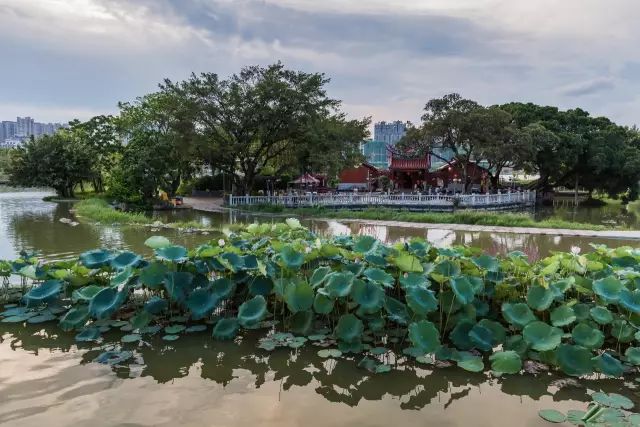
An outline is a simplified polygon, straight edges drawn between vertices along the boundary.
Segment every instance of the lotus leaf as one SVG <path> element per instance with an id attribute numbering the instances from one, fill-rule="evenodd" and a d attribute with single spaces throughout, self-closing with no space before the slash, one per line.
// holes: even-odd
<path id="1" fill-rule="evenodd" d="M 619 394 L 615 393 L 610 393 L 596 392 L 591 395 L 594 402 L 607 407 L 619 409 L 631 410 L 634 406 L 633 402 L 628 398 Z"/>
<path id="2" fill-rule="evenodd" d="M 167 274 L 164 284 L 164 287 L 171 301 L 184 302 L 193 288 L 193 283 L 194 275 L 188 272 L 171 272 Z"/>
<path id="3" fill-rule="evenodd" d="M 389 274 L 384 271 L 384 270 L 376 268 L 367 268 L 364 272 L 365 277 L 374 282 L 379 283 L 386 287 L 393 287 L 394 282 L 394 278 Z"/>
<path id="4" fill-rule="evenodd" d="M 550 317 L 552 325 L 557 327 L 561 327 L 569 325 L 576 320 L 576 316 L 574 310 L 569 306 L 565 304 L 556 308 L 551 312 Z"/>
<path id="5" fill-rule="evenodd" d="M 267 312 L 266 305 L 266 301 L 263 296 L 258 295 L 248 300 L 241 304 L 238 310 L 238 322 L 244 327 L 251 327 L 256 325 L 263 319 Z"/>
<path id="6" fill-rule="evenodd" d="M 399 282 L 401 286 L 407 289 L 417 286 L 422 287 L 428 287 L 430 283 L 425 275 L 417 273 L 406 273 L 400 276 Z"/>
<path id="7" fill-rule="evenodd" d="M 344 268 L 345 272 L 349 272 L 353 274 L 354 276 L 358 276 L 362 274 L 364 270 L 365 266 L 363 263 L 358 262 L 354 262 L 352 263 L 345 263 Z"/>
<path id="8" fill-rule="evenodd" d="M 594 281 L 593 284 L 593 291 L 599 296 L 607 303 L 613 303 L 618 301 L 621 292 L 624 287 L 622 283 L 616 278 L 612 276 L 608 276 L 608 277 Z"/>
<path id="9" fill-rule="evenodd" d="M 334 301 L 328 297 L 319 293 L 314 297 L 313 307 L 314 311 L 319 314 L 328 314 L 332 312 L 334 307 Z"/>
<path id="10" fill-rule="evenodd" d="M 75 340 L 79 342 L 84 342 L 97 341 L 101 337 L 101 333 L 99 329 L 94 327 L 90 327 L 84 329 L 75 336 Z"/>
<path id="11" fill-rule="evenodd" d="M 327 277 L 333 270 L 329 267 L 324 266 L 316 268 L 310 277 L 309 281 L 311 285 L 314 289 L 322 285 Z"/>
<path id="12" fill-rule="evenodd" d="M 206 288 L 199 288 L 192 292 L 187 299 L 185 305 L 191 313 L 192 320 L 199 320 L 208 317 L 218 305 L 219 300 L 218 296 Z"/>
<path id="13" fill-rule="evenodd" d="M 603 325 L 610 324 L 613 320 L 613 316 L 611 312 L 605 307 L 601 306 L 596 306 L 592 308 L 591 307 L 590 312 L 591 318 L 599 324 Z"/>
<path id="14" fill-rule="evenodd" d="M 142 259 L 139 255 L 129 251 L 125 251 L 120 253 L 111 259 L 111 265 L 114 269 L 118 270 L 122 270 L 128 267 L 135 267 L 139 264 Z"/>
<path id="15" fill-rule="evenodd" d="M 508 350 L 507 351 L 497 352 L 491 355 L 488 359 L 492 362 L 491 367 L 492 371 L 499 375 L 504 374 L 518 374 L 522 368 L 522 361 L 519 354 L 514 351 Z"/>
<path id="16" fill-rule="evenodd" d="M 148 312 L 143 310 L 139 312 L 131 318 L 131 325 L 132 329 L 140 329 L 146 327 L 151 321 L 154 317 Z"/>
<path id="17" fill-rule="evenodd" d="M 157 258 L 166 261 L 180 263 L 185 261 L 188 259 L 187 255 L 188 253 L 185 247 L 173 245 L 171 246 L 165 246 L 154 250 Z"/>
<path id="18" fill-rule="evenodd" d="M 629 291 L 628 289 L 624 288 L 619 294 L 619 304 L 631 312 L 636 313 L 640 313 L 640 290 Z"/>
<path id="19" fill-rule="evenodd" d="M 625 320 L 617 319 L 612 323 L 611 328 L 611 336 L 615 338 L 620 342 L 629 342 L 633 340 L 635 331 L 631 325 Z"/>
<path id="20" fill-rule="evenodd" d="M 601 347 L 604 342 L 604 334 L 598 329 L 591 326 L 587 323 L 581 322 L 574 327 L 572 333 L 572 338 L 575 343 L 583 347 L 590 349 L 596 349 Z"/>
<path id="21" fill-rule="evenodd" d="M 538 412 L 539 416 L 545 420 L 552 423 L 562 423 L 566 421 L 567 417 L 562 413 L 556 410 L 552 409 L 545 409 Z"/>
<path id="22" fill-rule="evenodd" d="M 381 286 L 372 282 L 359 280 L 355 279 L 353 283 L 351 293 L 352 299 L 364 309 L 368 311 L 376 311 L 383 306 L 385 294 Z"/>
<path id="23" fill-rule="evenodd" d="M 505 319 L 510 323 L 519 328 L 524 328 L 528 324 L 536 320 L 535 316 L 528 306 L 524 303 L 503 303 L 501 310 Z"/>
<path id="24" fill-rule="evenodd" d="M 92 298 L 89 304 L 89 312 L 95 319 L 106 319 L 111 317 L 121 306 L 127 298 L 127 291 L 119 291 L 114 288 L 104 288 Z"/>
<path id="25" fill-rule="evenodd" d="M 539 311 L 543 311 L 548 309 L 551 305 L 555 297 L 554 293 L 551 289 L 545 288 L 541 286 L 536 285 L 529 287 L 527 295 L 527 304 L 534 310 Z"/>
<path id="26" fill-rule="evenodd" d="M 130 267 L 126 267 L 113 277 L 111 278 L 110 283 L 110 287 L 116 288 L 127 285 L 133 277 L 133 269 Z"/>
<path id="27" fill-rule="evenodd" d="M 144 245 L 152 249 L 158 249 L 166 247 L 171 246 L 171 243 L 166 237 L 162 236 L 152 236 L 147 239 L 144 243 Z"/>
<path id="28" fill-rule="evenodd" d="M 128 334 L 121 337 L 121 342 L 125 343 L 129 343 L 138 342 L 142 339 L 141 335 L 137 334 Z"/>
<path id="29" fill-rule="evenodd" d="M 298 252 L 289 246 L 284 246 L 280 253 L 280 257 L 283 263 L 286 268 L 296 270 L 300 268 L 304 262 L 304 256 L 302 253 Z"/>
<path id="30" fill-rule="evenodd" d="M 363 322 L 354 315 L 352 314 L 345 314 L 340 317 L 334 331 L 335 336 L 340 340 L 347 343 L 360 342 L 364 328 Z"/>
<path id="31" fill-rule="evenodd" d="M 27 323 L 32 324 L 38 324 L 56 320 L 57 318 L 53 313 L 46 311 L 48 312 L 42 312 L 41 314 L 31 317 L 27 318 Z"/>
<path id="32" fill-rule="evenodd" d="M 167 300 L 164 299 L 157 296 L 152 296 L 144 305 L 144 310 L 149 313 L 155 315 L 159 314 L 168 308 L 169 305 Z"/>
<path id="33" fill-rule="evenodd" d="M 479 268 L 483 270 L 494 272 L 498 272 L 500 269 L 500 264 L 498 260 L 494 257 L 487 255 L 480 255 L 482 256 L 472 258 L 472 262 Z"/>
<path id="34" fill-rule="evenodd" d="M 245 269 L 244 258 L 237 254 L 232 252 L 223 253 L 219 258 L 235 273 L 243 271 Z"/>
<path id="35" fill-rule="evenodd" d="M 324 288 L 323 288 L 326 295 L 333 298 L 345 297 L 351 292 L 351 288 L 354 280 L 354 275 L 348 271 L 344 273 L 335 273 L 330 276 Z"/>
<path id="36" fill-rule="evenodd" d="M 489 351 L 493 348 L 495 339 L 492 330 L 489 329 L 479 324 L 475 324 L 471 329 L 468 334 L 469 337 L 473 346 L 483 351 Z"/>
<path id="37" fill-rule="evenodd" d="M 73 291 L 72 296 L 72 301 L 75 302 L 81 301 L 82 302 L 89 302 L 97 293 L 103 289 L 103 287 L 95 285 L 89 285 Z"/>
<path id="38" fill-rule="evenodd" d="M 573 287 L 575 281 L 572 276 L 571 278 L 562 280 L 552 283 L 549 287 L 557 298 L 562 298 L 567 291 Z"/>
<path id="39" fill-rule="evenodd" d="M 590 309 L 592 306 L 588 304 L 582 303 L 577 303 L 571 307 L 573 311 L 577 321 L 582 321 L 586 320 L 590 318 Z"/>
<path id="40" fill-rule="evenodd" d="M 407 304 L 412 311 L 418 315 L 425 316 L 429 313 L 438 310 L 438 301 L 433 291 L 419 286 L 412 286 L 406 292 L 406 298 Z"/>
<path id="41" fill-rule="evenodd" d="M 291 332 L 300 335 L 307 335 L 311 332 L 313 325 L 314 316 L 313 312 L 309 310 L 310 311 L 299 311 L 294 314 L 288 321 L 288 325 Z"/>
<path id="42" fill-rule="evenodd" d="M 254 296 L 259 295 L 266 297 L 272 293 L 274 285 L 273 281 L 270 278 L 262 276 L 257 276 L 250 281 L 249 288 L 249 293 Z"/>
<path id="43" fill-rule="evenodd" d="M 174 341 L 178 339 L 181 336 L 172 334 L 167 334 L 162 337 L 162 339 L 165 341 Z"/>
<path id="44" fill-rule="evenodd" d="M 461 352 L 458 359 L 456 362 L 459 367 L 467 371 L 472 372 L 480 372 L 484 370 L 484 363 L 482 357 L 466 352 Z"/>
<path id="45" fill-rule="evenodd" d="M 463 276 L 464 277 L 455 277 L 450 279 L 451 287 L 456 297 L 462 305 L 470 304 L 473 300 L 475 298 L 473 285 L 471 283 L 468 278 Z"/>
<path id="46" fill-rule="evenodd" d="M 140 271 L 139 280 L 145 285 L 152 289 L 160 289 L 165 281 L 167 273 L 169 272 L 169 268 L 164 264 L 160 262 L 152 262 L 147 266 Z"/>
<path id="47" fill-rule="evenodd" d="M 99 363 L 111 365 L 116 365 L 126 361 L 133 357 L 133 353 L 129 351 L 118 351 L 112 350 L 110 351 L 106 351 L 102 353 L 96 357 L 95 361 Z"/>
<path id="48" fill-rule="evenodd" d="M 407 309 L 407 306 L 398 300 L 390 296 L 386 296 L 384 303 L 384 307 L 388 314 L 388 318 L 393 321 L 400 324 L 407 324 L 409 320 L 409 313 Z"/>
<path id="49" fill-rule="evenodd" d="M 79 306 L 69 310 L 62 318 L 59 323 L 62 330 L 66 331 L 70 331 L 81 327 L 85 324 L 89 317 L 89 312 L 87 306 Z"/>
<path id="50" fill-rule="evenodd" d="M 36 305 L 49 302 L 57 298 L 62 289 L 62 282 L 58 280 L 47 280 L 38 286 L 33 288 L 25 294 L 24 298 L 28 306 Z"/>
<path id="51" fill-rule="evenodd" d="M 291 282 L 287 285 L 284 298 L 289 310 L 293 313 L 301 312 L 309 310 L 313 304 L 315 295 L 313 289 L 310 284 L 305 281 L 297 281 L 295 282 Z"/>
<path id="52" fill-rule="evenodd" d="M 166 326 L 164 329 L 165 333 L 170 334 L 177 334 L 185 330 L 187 328 L 183 325 L 179 324 L 173 324 L 175 325 Z"/>
<path id="53" fill-rule="evenodd" d="M 356 241 L 353 247 L 353 251 L 360 253 L 367 253 L 373 251 L 378 246 L 378 241 L 372 236 L 365 235 L 363 236 L 359 236 Z"/>
<path id="54" fill-rule="evenodd" d="M 621 362 L 606 352 L 605 352 L 591 359 L 595 369 L 599 371 L 608 376 L 614 377 L 618 377 L 623 376 L 624 368 Z"/>
<path id="55" fill-rule="evenodd" d="M 430 321 L 422 320 L 422 321 L 411 323 L 409 326 L 409 339 L 413 345 L 415 347 L 419 349 L 424 353 L 434 353 L 440 346 L 440 335 L 434 324 Z"/>
<path id="56" fill-rule="evenodd" d="M 101 249 L 89 251 L 82 253 L 79 257 L 80 262 L 86 267 L 92 269 L 97 269 L 110 264 L 113 254 L 109 251 Z"/>
<path id="57" fill-rule="evenodd" d="M 342 356 L 342 352 L 340 350 L 336 349 L 322 349 L 317 352 L 318 356 L 322 358 L 327 358 L 331 357 L 333 358 L 337 358 Z"/>
<path id="58" fill-rule="evenodd" d="M 402 253 L 393 259 L 394 264 L 403 272 L 411 272 L 420 273 L 424 271 L 419 259 L 412 255 L 407 253 Z"/>
<path id="59" fill-rule="evenodd" d="M 506 338 L 506 331 L 503 325 L 498 322 L 487 319 L 481 319 L 478 323 L 479 327 L 485 328 L 491 331 L 492 337 L 491 344 L 493 346 L 504 343 Z"/>
<path id="60" fill-rule="evenodd" d="M 558 364 L 565 374 L 572 376 L 580 376 L 590 374 L 593 372 L 593 365 L 591 352 L 584 347 L 577 345 L 561 344 L 556 351 L 556 355 Z"/>
<path id="61" fill-rule="evenodd" d="M 228 299 L 233 296 L 236 288 L 236 284 L 227 278 L 219 278 L 211 283 L 211 290 L 213 294 L 220 300 Z"/>
<path id="62" fill-rule="evenodd" d="M 224 318 L 219 320 L 216 324 L 213 329 L 212 336 L 217 340 L 229 340 L 234 338 L 238 332 L 239 326 L 238 320 L 234 318 Z"/>
<path id="63" fill-rule="evenodd" d="M 625 356 L 628 362 L 634 365 L 640 365 L 640 347 L 628 347 L 626 351 L 625 352 Z"/>
<path id="64" fill-rule="evenodd" d="M 535 321 L 526 325 L 523 330 L 523 338 L 531 348 L 537 351 L 548 351 L 556 349 L 560 345 L 563 333 L 561 329 L 549 325 L 541 321 Z"/>
<path id="65" fill-rule="evenodd" d="M 469 335 L 471 331 L 474 326 L 474 322 L 467 320 L 460 320 L 455 326 L 451 332 L 450 331 L 449 337 L 453 343 L 458 349 L 463 350 L 470 350 L 474 348 L 474 344 L 472 340 Z"/>

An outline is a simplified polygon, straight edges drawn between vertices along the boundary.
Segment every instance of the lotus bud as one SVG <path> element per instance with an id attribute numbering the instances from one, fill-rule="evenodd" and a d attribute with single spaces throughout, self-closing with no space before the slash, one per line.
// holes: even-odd
<path id="1" fill-rule="evenodd" d="M 571 248 L 571 252 L 573 255 L 577 255 L 581 252 L 581 248 L 577 246 L 572 246 Z"/>
<path id="2" fill-rule="evenodd" d="M 219 239 L 218 242 L 218 246 L 220 247 L 224 247 L 225 245 L 225 240 L 223 239 Z"/>

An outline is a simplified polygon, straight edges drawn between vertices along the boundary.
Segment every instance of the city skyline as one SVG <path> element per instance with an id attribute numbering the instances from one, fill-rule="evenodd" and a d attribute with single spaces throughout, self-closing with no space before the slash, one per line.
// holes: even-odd
<path id="1" fill-rule="evenodd" d="M 486 106 L 514 101 L 556 106 L 562 109 L 582 108 L 597 116 L 606 116 L 623 125 L 636 125 L 640 107 L 640 63 L 635 48 L 640 32 L 632 17 L 640 12 L 640 4 L 630 0 L 616 0 L 615 5 L 593 0 L 580 0 L 530 2 L 522 0 L 464 0 L 453 2 L 441 0 L 387 0 L 310 2 L 301 0 L 183 0 L 125 2 L 116 0 L 0 0 L 0 48 L 12 60 L 0 69 L 0 81 L 4 81 L 0 117 L 26 111 L 48 122 L 59 122 L 77 118 L 83 120 L 95 115 L 116 113 L 118 101 L 129 101 L 153 91 L 165 76 L 174 80 L 186 79 L 191 72 L 213 71 L 224 77 L 247 65 L 265 65 L 280 60 L 289 68 L 323 72 L 332 79 L 328 89 L 330 96 L 343 100 L 343 109 L 352 117 L 372 116 L 374 122 L 402 117 L 417 124 L 426 101 L 455 91 Z"/>

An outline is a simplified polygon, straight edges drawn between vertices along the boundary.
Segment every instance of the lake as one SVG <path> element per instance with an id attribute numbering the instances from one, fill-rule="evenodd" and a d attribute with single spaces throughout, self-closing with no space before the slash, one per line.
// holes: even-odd
<path id="1" fill-rule="evenodd" d="M 564 377 L 549 373 L 495 377 L 487 373 L 474 374 L 455 367 L 439 368 L 399 358 L 386 361 L 398 368 L 377 376 L 357 367 L 358 358 L 322 359 L 316 354 L 319 348 L 309 345 L 297 350 L 262 351 L 256 348 L 257 332 L 246 333 L 236 342 L 214 342 L 210 331 L 187 334 L 171 344 L 153 336 L 141 344 L 120 344 L 121 331 L 106 332 L 102 345 L 76 343 L 73 333 L 64 333 L 54 324 L 24 326 L 0 323 L 0 426 L 40 426 L 304 426 L 549 426 L 537 416 L 538 409 L 585 409 L 589 391 L 599 390 L 622 393 L 638 403 L 636 383 L 602 379 L 580 380 L 581 387 L 562 387 L 556 381 Z M 21 249 L 39 250 L 45 260 L 72 258 L 80 252 L 97 247 L 125 248 L 149 254 L 142 242 L 153 234 L 164 234 L 175 243 L 190 247 L 216 237 L 216 232 L 208 235 L 142 228 L 80 224 L 74 227 L 58 220 L 73 217 L 71 204 L 42 202 L 46 193 L 32 192 L 0 193 L 0 259 L 13 259 Z M 522 249 L 532 258 L 542 257 L 554 250 L 568 250 L 573 244 L 586 249 L 590 242 L 618 245 L 638 243 L 620 240 L 588 239 L 548 236 L 455 232 L 448 230 L 401 228 L 311 221 L 306 223 L 319 233 L 369 234 L 390 242 L 420 235 L 439 246 L 463 244 L 477 246 L 495 254 Z M 122 346 L 134 353 L 134 362 L 124 367 L 111 367 L 92 362 L 105 345 Z M 187 212 L 177 214 L 222 228 L 226 223 L 254 221 L 252 216 Z M 162 213 L 159 217 L 165 220 L 175 213 Z M 259 221 L 272 221 L 262 216 Z"/>

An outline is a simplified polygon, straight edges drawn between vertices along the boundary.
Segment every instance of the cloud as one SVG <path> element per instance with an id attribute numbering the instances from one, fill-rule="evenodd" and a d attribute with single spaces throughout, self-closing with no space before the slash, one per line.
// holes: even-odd
<path id="1" fill-rule="evenodd" d="M 536 1 L 520 0 L 326 0 L 314 2 L 303 0 L 39 0 L 0 0 L 0 50 L 3 56 L 0 119 L 29 114 L 40 120 L 62 120 L 66 114 L 84 118 L 96 112 L 113 113 L 118 103 L 155 90 L 162 78 L 183 79 L 193 72 L 211 71 L 225 76 L 251 64 L 269 64 L 281 59 L 290 68 L 323 72 L 333 79 L 328 89 L 331 96 L 343 100 L 343 109 L 353 116 L 373 115 L 374 120 L 418 120 L 426 100 L 455 90 L 486 105 L 514 101 L 528 101 L 568 108 L 580 107 L 626 124 L 633 124 L 640 108 L 632 94 L 640 90 L 640 75 L 631 71 L 637 68 L 636 42 L 640 37 L 640 29 L 630 17 L 640 12 L 640 5 L 632 0 L 620 0 L 614 5 L 595 0 Z"/>

